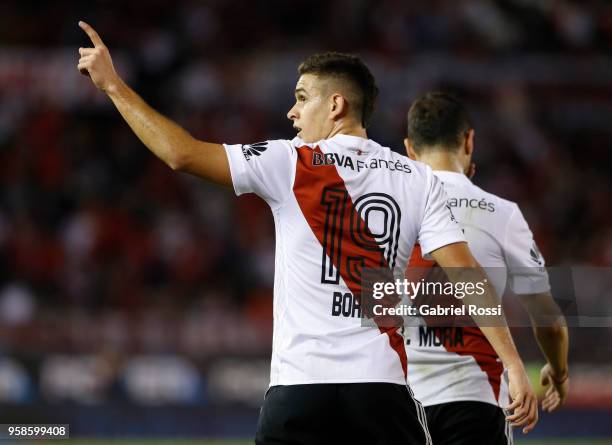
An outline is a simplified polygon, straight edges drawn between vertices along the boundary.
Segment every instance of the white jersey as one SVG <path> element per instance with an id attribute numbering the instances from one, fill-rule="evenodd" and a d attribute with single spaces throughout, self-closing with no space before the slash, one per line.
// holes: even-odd
<path id="1" fill-rule="evenodd" d="M 276 235 L 274 294 L 274 326 L 270 385 L 366 382 L 406 383 L 406 352 L 398 329 L 362 327 L 360 302 L 354 296 L 360 292 L 360 274 L 363 267 L 405 267 L 415 243 L 419 242 L 424 252 L 429 252 L 448 244 L 466 240 L 448 208 L 441 184 L 426 165 L 395 153 L 370 140 L 344 134 L 313 144 L 306 144 L 301 139 L 268 141 L 249 145 L 226 145 L 235 194 L 256 193 L 268 203 L 273 213 Z"/>
<path id="2" fill-rule="evenodd" d="M 550 290 L 548 276 L 544 267 L 544 260 L 538 250 L 528 226 L 519 208 L 516 204 L 486 192 L 476 186 L 463 174 L 445 171 L 434 171 L 435 175 L 443 182 L 454 215 L 463 228 L 470 249 L 476 259 L 486 269 L 500 299 L 504 292 L 507 280 L 514 293 L 519 294 L 541 293 Z M 501 406 L 507 405 L 508 399 L 507 383 L 503 377 L 504 368 L 493 348 L 478 328 L 430 328 L 423 326 L 407 328 L 408 379 L 417 399 L 426 406 L 457 401 L 480 401 Z M 410 264 L 423 266 L 426 262 L 415 257 L 419 249 L 415 249 Z"/>

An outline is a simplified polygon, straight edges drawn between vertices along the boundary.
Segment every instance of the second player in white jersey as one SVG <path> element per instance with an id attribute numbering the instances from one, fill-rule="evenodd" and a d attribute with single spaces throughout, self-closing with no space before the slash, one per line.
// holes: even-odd
<path id="1" fill-rule="evenodd" d="M 449 198 L 448 204 L 463 229 L 473 255 L 485 269 L 500 301 L 507 283 L 526 308 L 532 320 L 535 336 L 548 362 L 542 369 L 541 382 L 547 389 L 542 405 L 545 410 L 557 409 L 567 393 L 567 330 L 563 316 L 552 297 L 545 265 L 524 217 L 516 204 L 486 192 L 472 183 L 464 173 L 472 170 L 471 158 L 474 146 L 474 132 L 466 110 L 458 100 L 444 93 L 432 92 L 416 100 L 408 112 L 408 134 L 404 142 L 410 157 L 427 163 L 442 182 Z M 504 377 L 504 365 L 483 333 L 484 329 L 471 326 L 455 326 L 452 318 L 437 320 L 424 314 L 421 326 L 408 328 L 405 332 L 409 367 L 408 379 L 418 399 L 424 404 L 430 432 L 434 443 L 441 445 L 471 445 L 475 443 L 486 443 L 490 445 L 505 445 L 512 443 L 511 418 L 505 411 L 512 387 Z M 435 262 L 424 259 L 417 245 L 409 265 L 424 267 L 424 271 L 409 267 L 409 272 L 436 280 L 441 275 Z M 422 300 L 414 300 L 417 306 L 428 304 L 433 298 L 446 305 L 446 296 L 439 294 L 433 297 L 421 294 Z M 541 325 L 542 316 L 548 320 Z"/>
<path id="2" fill-rule="evenodd" d="M 503 295 L 507 284 L 515 294 L 535 294 L 549 291 L 550 287 L 544 261 L 537 248 L 530 230 L 519 208 L 516 204 L 484 191 L 472 183 L 464 173 L 437 170 L 433 173 L 440 179 L 449 198 L 449 205 L 463 229 L 470 248 L 478 262 L 484 267 L 499 296 Z M 506 406 L 508 399 L 507 385 L 503 378 L 503 365 L 485 338 L 477 328 L 433 328 L 422 326 L 408 328 L 407 333 L 410 342 L 408 346 L 409 380 L 417 398 L 426 406 L 456 401 L 471 400 Z M 413 265 L 427 266 L 427 262 L 419 262 L 416 257 Z"/>
<path id="3" fill-rule="evenodd" d="M 426 165 L 393 152 L 371 140 L 349 135 L 337 135 L 329 139 L 307 144 L 300 139 L 270 141 L 249 145 L 226 145 L 234 187 L 237 194 L 255 193 L 265 199 L 272 209 L 276 230 L 276 256 L 274 290 L 274 333 L 270 385 L 329 383 L 383 382 L 405 384 L 407 361 L 402 339 L 396 328 L 382 329 L 362 327 L 362 313 L 358 296 L 361 284 L 361 268 L 405 267 L 415 241 L 426 254 L 448 244 L 465 241 L 460 228 L 452 218 L 440 182 Z"/>

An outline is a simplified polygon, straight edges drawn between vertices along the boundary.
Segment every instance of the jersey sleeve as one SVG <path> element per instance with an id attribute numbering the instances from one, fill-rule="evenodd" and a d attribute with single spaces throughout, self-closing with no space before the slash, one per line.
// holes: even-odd
<path id="1" fill-rule="evenodd" d="M 550 290 L 549 278 L 545 266 L 545 262 L 535 242 L 531 231 L 518 206 L 514 205 L 514 208 L 507 225 L 503 249 L 505 260 L 508 270 L 509 285 L 515 294 L 526 294 L 546 292 Z"/>
<path id="2" fill-rule="evenodd" d="M 433 251 L 443 246 L 457 242 L 466 242 L 465 236 L 447 203 L 447 196 L 439 179 L 429 171 L 430 183 L 429 190 L 426 199 L 426 203 L 425 210 L 418 236 L 418 241 L 424 258 L 429 258 L 428 254 Z"/>
<path id="3" fill-rule="evenodd" d="M 244 145 L 239 144 L 235 145 L 224 144 L 227 153 L 234 190 L 237 196 L 247 193 L 254 193 L 261 197 L 273 208 L 281 206 L 290 192 L 293 179 L 296 154 L 289 140 L 273 140 Z"/>

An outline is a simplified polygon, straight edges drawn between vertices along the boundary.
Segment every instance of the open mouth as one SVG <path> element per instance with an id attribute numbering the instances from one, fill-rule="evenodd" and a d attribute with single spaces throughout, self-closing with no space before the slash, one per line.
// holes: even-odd
<path id="1" fill-rule="evenodd" d="M 300 127 L 294 126 L 293 127 L 296 131 L 298 136 L 299 136 L 302 130 Z"/>

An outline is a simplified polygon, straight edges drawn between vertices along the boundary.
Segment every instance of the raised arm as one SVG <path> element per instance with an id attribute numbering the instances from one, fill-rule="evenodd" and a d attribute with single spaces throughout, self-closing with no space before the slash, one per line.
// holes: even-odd
<path id="1" fill-rule="evenodd" d="M 188 132 L 150 107 L 140 96 L 127 86 L 116 72 L 109 52 L 97 33 L 90 25 L 81 21 L 78 25 L 87 33 L 94 47 L 79 49 L 80 57 L 78 68 L 81 73 L 89 76 L 94 84 L 110 98 L 124 119 L 144 145 L 172 169 L 189 173 L 223 186 L 232 186 L 232 181 L 226 151 L 222 145 L 200 141 L 191 136 Z"/>
<path id="2" fill-rule="evenodd" d="M 523 426 L 523 432 L 527 433 L 533 429 L 538 420 L 537 405 L 537 399 L 528 379 L 523 363 L 517 351 L 508 328 L 503 317 L 494 320 L 489 316 L 473 316 L 474 320 L 501 359 L 508 371 L 509 383 L 509 391 L 513 402 L 505 408 L 514 412 L 506 418 L 515 426 Z M 440 248 L 430 253 L 436 263 L 444 269 L 451 281 L 456 282 L 462 281 L 485 282 L 486 274 L 472 255 L 466 243 L 453 243 Z M 485 293 L 476 300 L 467 295 L 462 301 L 466 304 L 476 304 L 481 307 L 488 307 L 495 308 L 499 303 L 493 286 L 486 279 Z M 491 323 L 495 320 L 499 323 Z"/>

